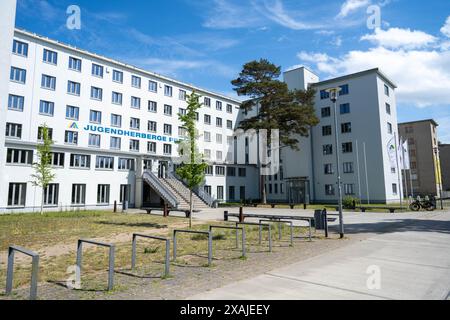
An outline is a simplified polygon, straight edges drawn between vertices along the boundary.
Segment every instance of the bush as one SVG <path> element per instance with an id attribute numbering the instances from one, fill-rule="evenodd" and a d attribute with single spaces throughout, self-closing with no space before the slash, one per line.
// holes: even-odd
<path id="1" fill-rule="evenodd" d="M 343 207 L 346 209 L 354 209 L 355 207 L 356 206 L 360 204 L 360 200 L 359 199 L 355 197 L 348 196 L 343 199 Z"/>

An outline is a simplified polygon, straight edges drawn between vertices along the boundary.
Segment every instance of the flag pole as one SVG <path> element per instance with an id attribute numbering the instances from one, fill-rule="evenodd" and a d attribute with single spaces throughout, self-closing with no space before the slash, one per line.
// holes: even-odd
<path id="1" fill-rule="evenodd" d="M 397 175 L 398 173 L 398 189 L 400 201 L 400 207 L 403 208 L 402 193 L 401 179 L 400 174 L 401 176 L 399 164 L 398 149 L 398 143 L 396 133 L 394 132 L 395 149 L 396 153 Z"/>
<path id="2" fill-rule="evenodd" d="M 400 143 L 402 150 L 402 172 L 402 184 L 405 183 L 405 197 L 408 197 L 408 202 L 409 204 L 408 189 L 408 184 L 406 168 L 405 155 L 405 150 L 403 144 L 404 142 L 402 137 L 400 137 Z"/>
<path id="3" fill-rule="evenodd" d="M 356 147 L 357 165 L 357 171 L 358 181 L 359 199 L 360 203 L 362 203 L 362 194 L 361 185 L 360 170 L 359 155 L 359 151 L 358 140 L 356 140 Z"/>
<path id="4" fill-rule="evenodd" d="M 364 141 L 363 146 L 364 155 L 365 171 L 366 184 L 367 198 L 367 204 L 370 204 L 369 184 L 368 181 L 367 162 L 366 149 L 366 144 Z"/>

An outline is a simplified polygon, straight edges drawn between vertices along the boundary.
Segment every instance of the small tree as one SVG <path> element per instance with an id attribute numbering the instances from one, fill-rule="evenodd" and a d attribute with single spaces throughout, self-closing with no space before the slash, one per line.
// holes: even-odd
<path id="1" fill-rule="evenodd" d="M 40 213 L 43 214 L 44 198 L 44 194 L 45 190 L 50 183 L 54 180 L 55 176 L 52 171 L 51 164 L 51 147 L 53 144 L 53 142 L 49 135 L 49 129 L 45 123 L 44 126 L 40 128 L 40 134 L 42 138 L 42 142 L 38 143 L 37 147 L 37 151 L 38 161 L 32 164 L 35 171 L 36 172 L 30 176 L 34 179 L 32 182 L 32 186 L 42 187 L 42 192 Z"/>
<path id="2" fill-rule="evenodd" d="M 178 114 L 180 120 L 187 133 L 187 137 L 180 142 L 181 148 L 180 148 L 183 158 L 183 163 L 176 171 L 179 176 L 184 180 L 190 190 L 189 209 L 190 214 L 189 217 L 189 227 L 192 228 L 193 196 L 193 189 L 199 186 L 204 181 L 205 175 L 205 170 L 208 165 L 203 160 L 203 155 L 198 152 L 196 141 L 198 139 L 198 135 L 196 127 L 197 111 L 202 105 L 199 101 L 200 96 L 194 92 L 187 96 L 187 102 L 188 104 L 186 114 Z"/>

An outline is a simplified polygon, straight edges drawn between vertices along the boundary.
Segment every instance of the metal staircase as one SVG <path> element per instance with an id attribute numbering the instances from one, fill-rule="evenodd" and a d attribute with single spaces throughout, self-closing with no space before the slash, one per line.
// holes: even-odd
<path id="1" fill-rule="evenodd" d="M 143 179 L 154 191 L 158 193 L 158 194 L 170 207 L 175 208 L 179 208 L 180 203 L 179 202 L 177 198 L 173 193 L 161 180 L 157 178 L 157 176 L 150 171 L 144 171 L 143 175 Z"/>

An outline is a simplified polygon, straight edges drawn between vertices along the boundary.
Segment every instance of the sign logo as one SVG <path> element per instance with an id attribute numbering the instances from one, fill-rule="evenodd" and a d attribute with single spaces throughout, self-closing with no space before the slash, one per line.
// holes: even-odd
<path id="1" fill-rule="evenodd" d="M 70 129 L 74 129 L 78 130 L 79 129 L 77 123 L 76 122 L 72 122 L 69 126 Z"/>

